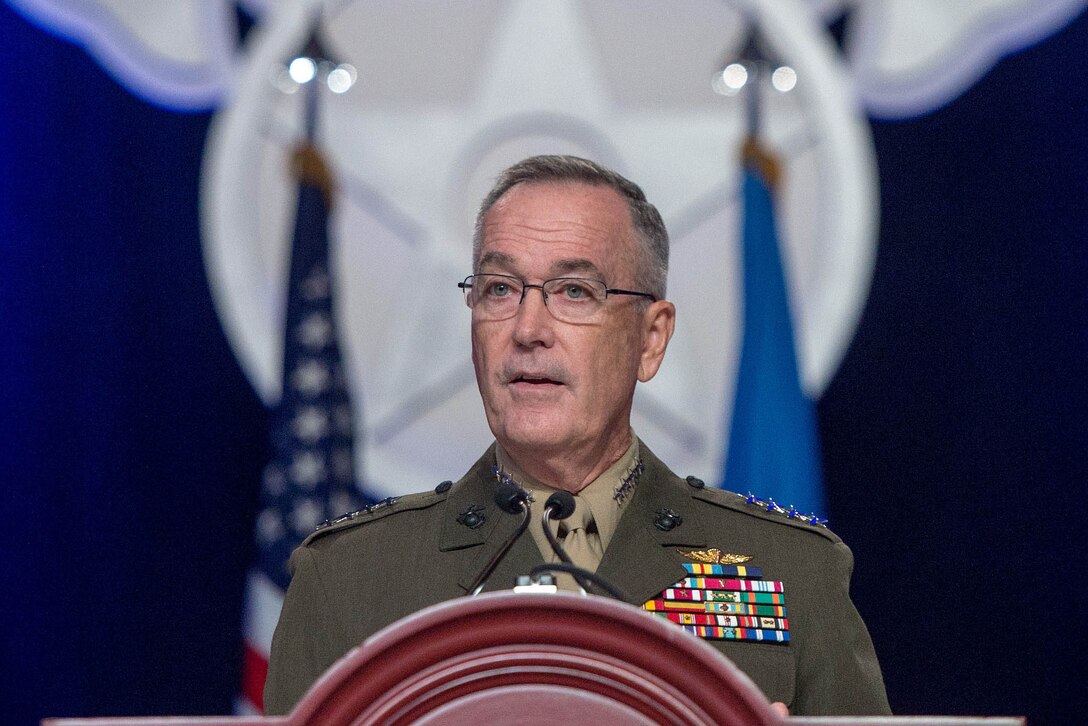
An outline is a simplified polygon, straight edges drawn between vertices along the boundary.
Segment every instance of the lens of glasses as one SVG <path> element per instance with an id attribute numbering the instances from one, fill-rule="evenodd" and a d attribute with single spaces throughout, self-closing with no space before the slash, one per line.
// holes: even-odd
<path id="1" fill-rule="evenodd" d="M 500 320 L 514 316 L 526 293 L 531 289 L 538 289 L 543 293 L 546 306 L 556 319 L 567 322 L 583 322 L 590 321 L 601 313 L 607 296 L 607 286 L 601 281 L 583 278 L 555 278 L 538 285 L 527 284 L 518 278 L 505 275 L 484 273 L 470 276 L 462 284 L 468 305 L 473 309 L 475 314 L 485 319 Z"/>

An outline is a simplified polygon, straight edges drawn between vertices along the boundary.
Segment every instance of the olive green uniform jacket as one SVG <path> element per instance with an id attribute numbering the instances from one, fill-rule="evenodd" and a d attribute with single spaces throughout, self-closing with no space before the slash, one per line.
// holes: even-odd
<path id="1" fill-rule="evenodd" d="M 750 676 L 770 700 L 785 702 L 793 714 L 877 714 L 889 711 L 879 666 L 867 631 L 848 594 L 853 562 L 849 549 L 828 529 L 807 524 L 747 503 L 737 494 L 704 487 L 699 479 L 677 477 L 640 442 L 643 473 L 597 571 L 640 605 L 687 576 L 680 550 L 713 548 L 753 557 L 747 564 L 762 567 L 763 579 L 782 581 L 790 636 L 789 643 L 707 640 Z M 286 713 L 329 666 L 376 631 L 424 607 L 466 595 L 468 586 L 515 528 L 521 518 L 501 511 L 493 502 L 495 456 L 491 448 L 456 485 L 442 484 L 434 492 L 408 496 L 316 531 L 291 555 L 292 579 L 273 641 L 264 698 L 267 714 Z M 505 589 L 544 560 L 533 538 L 522 535 L 489 578 L 487 590 Z M 654 525 L 657 511 L 670 508 L 681 521 L 666 532 Z M 483 525 L 461 515 L 473 506 L 482 508 Z"/>

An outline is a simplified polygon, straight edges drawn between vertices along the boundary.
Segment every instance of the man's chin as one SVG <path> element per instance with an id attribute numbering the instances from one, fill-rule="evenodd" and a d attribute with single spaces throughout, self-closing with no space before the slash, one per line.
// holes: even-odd
<path id="1" fill-rule="evenodd" d="M 511 452 L 515 451 L 539 454 L 544 454 L 554 450 L 562 450 L 570 446 L 573 438 L 570 431 L 562 430 L 536 422 L 517 422 L 500 427 L 493 430 L 498 441 L 504 448 Z"/>

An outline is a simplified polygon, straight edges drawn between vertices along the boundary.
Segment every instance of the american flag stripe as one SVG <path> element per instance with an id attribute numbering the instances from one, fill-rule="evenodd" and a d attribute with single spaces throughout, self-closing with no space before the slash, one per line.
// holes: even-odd
<path id="1" fill-rule="evenodd" d="M 283 601 L 283 591 L 259 570 L 252 570 L 247 579 L 246 606 L 244 625 L 244 641 L 242 679 L 242 687 L 237 710 L 241 713 L 263 714 L 263 691 L 268 669 L 268 662 L 272 638 Z"/>
<path id="2" fill-rule="evenodd" d="M 244 646 L 243 659 L 243 670 L 242 697 L 259 712 L 263 712 L 263 692 L 268 670 L 268 662 L 267 655 L 257 652 L 247 641 Z"/>
<path id="3" fill-rule="evenodd" d="M 266 659 L 270 649 L 272 637 L 276 626 L 284 595 L 282 590 L 258 570 L 253 570 L 248 577 L 246 597 L 249 607 L 245 615 L 244 628 L 246 638 Z"/>

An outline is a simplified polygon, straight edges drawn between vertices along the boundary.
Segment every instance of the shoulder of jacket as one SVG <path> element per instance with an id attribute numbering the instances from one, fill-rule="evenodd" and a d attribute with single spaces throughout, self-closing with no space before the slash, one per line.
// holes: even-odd
<path id="1" fill-rule="evenodd" d="M 827 527 L 827 519 L 811 513 L 805 513 L 792 507 L 783 507 L 769 498 L 760 497 L 750 493 L 742 494 L 723 489 L 701 486 L 692 494 L 696 499 L 737 512 L 748 517 L 773 525 L 789 527 L 814 534 L 835 543 L 840 543 L 842 539 Z M 690 485 L 692 480 L 699 481 L 693 477 L 687 477 Z"/>
<path id="2" fill-rule="evenodd" d="M 449 487 L 444 481 L 436 490 L 397 497 L 390 497 L 357 510 L 323 522 L 300 545 L 304 547 L 321 538 L 405 512 L 425 509 L 445 500 Z"/>

